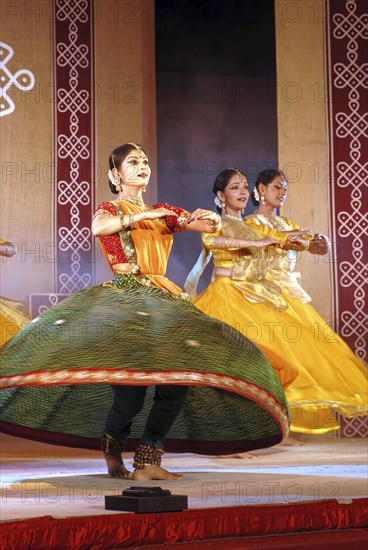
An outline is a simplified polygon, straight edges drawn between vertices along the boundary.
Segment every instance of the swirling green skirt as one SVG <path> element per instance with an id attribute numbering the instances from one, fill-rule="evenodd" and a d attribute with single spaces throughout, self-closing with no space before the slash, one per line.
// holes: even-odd
<path id="1" fill-rule="evenodd" d="M 32 321 L 0 349 L 1 362 L 0 399 L 2 431 L 44 441 L 96 449 L 113 397 L 111 384 L 154 386 L 158 384 L 181 384 L 190 386 L 183 409 L 169 433 L 165 448 L 170 451 L 210 454 L 237 452 L 270 446 L 279 442 L 288 434 L 289 418 L 286 399 L 277 375 L 261 351 L 252 343 L 230 326 L 205 315 L 188 302 L 159 289 L 133 283 L 132 288 L 117 288 L 112 285 L 104 285 L 88 288 L 70 296 Z M 149 391 L 143 411 L 134 419 L 129 450 L 142 435 L 145 420 L 152 402 L 153 391 Z"/>

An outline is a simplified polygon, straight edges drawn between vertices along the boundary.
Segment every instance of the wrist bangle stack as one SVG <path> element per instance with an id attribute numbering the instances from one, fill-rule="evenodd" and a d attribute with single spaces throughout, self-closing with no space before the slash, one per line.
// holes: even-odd
<path id="1" fill-rule="evenodd" d="M 125 220 L 124 222 L 124 218 L 126 218 L 126 216 L 122 213 L 120 213 L 118 217 L 119 217 L 120 222 L 121 226 L 121 230 L 123 230 L 127 228 L 127 224 Z"/>
<path id="2" fill-rule="evenodd" d="M 135 229 L 136 227 L 134 219 L 134 213 L 133 213 L 129 215 L 129 221 L 128 226 L 129 224 L 130 229 Z"/>
<path id="3" fill-rule="evenodd" d="M 129 227 L 131 229 L 135 229 L 136 227 L 136 223 L 134 220 L 134 213 L 130 214 L 131 215 L 126 215 L 121 212 L 118 216 L 120 221 L 121 226 L 121 230 L 125 230 Z"/>

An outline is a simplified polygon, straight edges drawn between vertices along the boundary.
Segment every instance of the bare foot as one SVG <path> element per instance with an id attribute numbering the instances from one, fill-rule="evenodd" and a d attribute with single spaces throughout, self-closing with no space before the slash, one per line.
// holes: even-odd
<path id="1" fill-rule="evenodd" d="M 245 452 L 241 453 L 236 453 L 228 455 L 220 455 L 216 458 L 227 458 L 246 459 L 252 459 L 257 458 L 257 455 L 251 453 Z"/>
<path id="2" fill-rule="evenodd" d="M 172 473 L 156 465 L 148 465 L 143 468 L 134 470 L 132 478 L 135 480 L 175 480 L 180 478 L 183 476 L 180 474 Z"/>
<path id="3" fill-rule="evenodd" d="M 293 436 L 289 435 L 280 443 L 277 445 L 282 446 L 302 446 L 304 445 L 304 441 Z"/>
<path id="4" fill-rule="evenodd" d="M 108 469 L 108 473 L 109 477 L 118 478 L 132 478 L 132 473 L 125 468 L 122 458 L 118 455 L 114 455 L 103 453 Z"/>

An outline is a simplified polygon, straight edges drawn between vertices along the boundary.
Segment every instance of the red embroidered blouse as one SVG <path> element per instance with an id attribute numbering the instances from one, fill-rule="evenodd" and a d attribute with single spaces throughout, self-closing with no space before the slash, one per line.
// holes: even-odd
<path id="1" fill-rule="evenodd" d="M 102 246 L 108 256 L 111 266 L 121 263 L 129 263 L 122 248 L 118 233 L 99 237 Z M 161 220 L 170 231 L 172 233 L 183 231 L 185 227 L 186 223 L 183 223 L 183 217 L 180 219 L 175 216 L 165 216 Z M 117 215 L 114 203 L 105 201 L 99 204 L 94 215 L 102 214 L 111 216 L 115 216 Z M 189 217 L 189 212 L 178 207 L 165 203 L 159 203 L 152 206 L 152 208 L 165 208 L 177 213 L 179 217 L 183 215 L 185 218 Z M 120 200 L 119 208 L 121 212 L 123 210 Z M 139 230 L 139 222 L 137 227 Z"/>

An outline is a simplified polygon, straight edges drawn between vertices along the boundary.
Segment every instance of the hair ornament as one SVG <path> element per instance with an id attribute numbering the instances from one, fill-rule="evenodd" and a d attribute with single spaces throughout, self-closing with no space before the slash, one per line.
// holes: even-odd
<path id="1" fill-rule="evenodd" d="M 127 144 L 133 146 L 136 150 L 142 153 L 143 151 L 141 146 L 135 143 L 129 143 Z"/>
<path id="2" fill-rule="evenodd" d="M 219 199 L 217 195 L 216 196 L 214 200 L 216 206 L 221 209 L 223 204 L 221 200 Z"/>
<path id="3" fill-rule="evenodd" d="M 254 187 L 253 192 L 254 197 L 257 202 L 260 202 L 260 197 L 259 192 L 257 188 L 258 187 Z"/>
<path id="4" fill-rule="evenodd" d="M 235 172 L 239 174 L 239 175 L 243 175 L 243 174 L 240 169 L 239 169 L 235 167 L 230 167 L 226 169 L 229 170 L 230 170 Z"/>
<path id="5" fill-rule="evenodd" d="M 120 191 L 120 177 L 116 178 L 114 176 L 111 169 L 110 169 L 108 173 L 108 178 L 112 185 L 114 185 L 117 191 Z M 114 163 L 114 157 L 112 157 L 113 165 Z"/>

